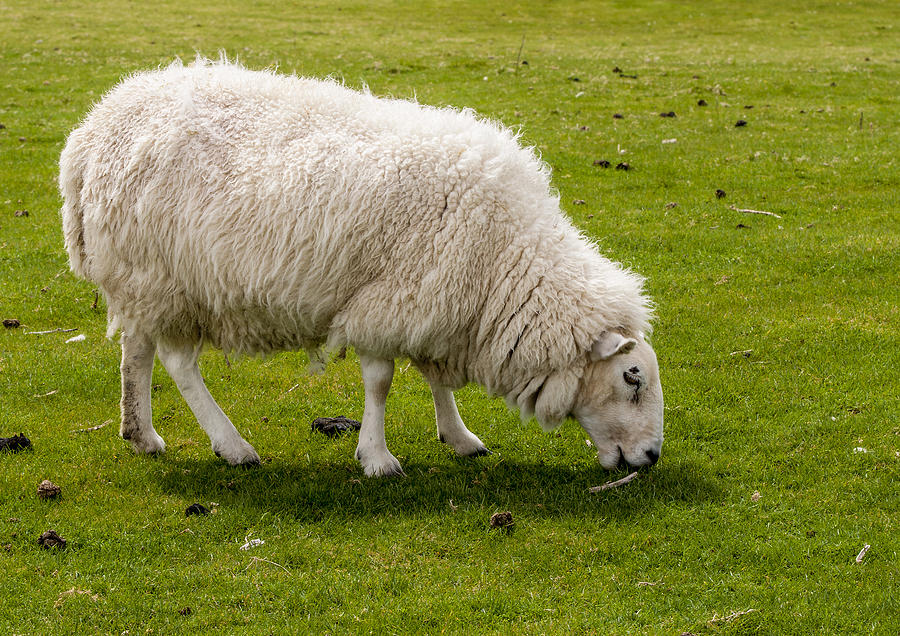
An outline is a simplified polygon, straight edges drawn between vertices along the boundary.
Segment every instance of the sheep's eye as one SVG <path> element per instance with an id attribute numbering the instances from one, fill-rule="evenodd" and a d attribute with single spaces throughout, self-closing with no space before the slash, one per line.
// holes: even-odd
<path id="1" fill-rule="evenodd" d="M 641 383 L 640 370 L 639 368 L 635 366 L 624 372 L 623 377 L 626 383 L 633 386 L 640 387 Z"/>

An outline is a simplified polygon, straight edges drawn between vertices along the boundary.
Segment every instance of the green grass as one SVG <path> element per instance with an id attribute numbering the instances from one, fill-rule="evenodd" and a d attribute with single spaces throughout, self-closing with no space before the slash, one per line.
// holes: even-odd
<path id="1" fill-rule="evenodd" d="M 896 633 L 900 620 L 900 341 L 900 28 L 891 2 L 528 2 L 502 9 L 478 2 L 318 3 L 133 3 L 8 0 L 0 24 L 0 316 L 19 319 L 24 327 L 0 331 L 0 437 L 25 431 L 35 449 L 0 457 L 0 633 L 420 633 Z M 658 307 L 655 336 L 666 398 L 666 442 L 660 463 L 623 489 L 589 495 L 587 488 L 616 477 L 601 470 L 575 424 L 547 436 L 474 386 L 458 396 L 463 418 L 496 454 L 462 461 L 436 440 L 428 386 L 400 360 L 388 406 L 388 444 L 409 475 L 403 480 L 367 480 L 352 457 L 355 437 L 329 441 L 308 431 L 317 415 L 361 416 L 363 393 L 353 354 L 317 377 L 305 377 L 300 353 L 231 361 L 209 351 L 201 363 L 211 391 L 265 460 L 256 470 L 233 469 L 218 461 L 170 379 L 156 368 L 153 420 L 170 447 L 164 457 L 136 457 L 118 436 L 118 345 L 105 339 L 104 305 L 94 310 L 93 287 L 68 273 L 58 217 L 57 159 L 66 135 L 107 88 L 131 71 L 223 50 L 254 68 L 277 65 L 284 72 L 336 77 L 378 93 L 473 108 L 518 129 L 551 166 L 566 212 L 612 256 L 644 274 Z M 69 540 L 64 552 L 41 551 L 35 539 L 50 527 Z M 509 534 L 488 529 L 490 514 L 509 509 L 517 522 Z M 38 501 L 35 487 L 46 477 L 63 487 L 60 501 Z M 185 518 L 183 509 L 197 501 L 214 509 L 213 516 Z M 630 163 L 629 172 L 593 166 L 596 159 Z M 782 217 L 741 214 L 728 206 L 769 211 Z M 250 537 L 266 541 L 252 552 L 237 549 Z M 28 335 L 57 327 L 78 329 L 72 334 Z M 872 546 L 860 565 L 854 559 L 865 543 Z M 76 332 L 87 341 L 64 344 Z"/>

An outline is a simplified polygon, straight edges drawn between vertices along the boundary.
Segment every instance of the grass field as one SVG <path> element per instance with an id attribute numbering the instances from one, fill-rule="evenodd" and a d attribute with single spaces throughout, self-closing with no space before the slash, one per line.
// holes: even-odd
<path id="1" fill-rule="evenodd" d="M 5 0 L 0 30 L 0 316 L 22 326 L 0 330 L 0 437 L 25 432 L 34 450 L 0 456 L 0 632 L 28 634 L 107 633 L 728 633 L 898 633 L 900 622 L 900 17 L 893 2 L 525 2 L 498 9 L 482 2 L 220 3 Z M 200 362 L 211 391 L 264 461 L 254 470 L 231 468 L 218 459 L 169 378 L 158 365 L 154 375 L 154 424 L 169 445 L 164 457 L 137 457 L 118 436 L 118 344 L 105 339 L 105 311 L 92 286 L 69 274 L 60 231 L 57 162 L 66 135 L 99 97 L 126 73 L 222 50 L 251 67 L 342 78 L 348 85 L 437 105 L 467 106 L 520 130 L 551 167 L 565 210 L 611 256 L 645 275 L 658 308 L 654 337 L 666 399 L 666 442 L 660 463 L 623 488 L 592 494 L 586 489 L 625 474 L 603 472 L 574 422 L 548 436 L 475 386 L 459 392 L 460 413 L 495 454 L 462 461 L 435 438 L 430 393 L 421 378 L 400 360 L 388 404 L 387 441 L 409 476 L 398 480 L 366 480 L 354 459 L 355 435 L 331 441 L 309 431 L 311 419 L 325 415 L 361 416 L 363 393 L 354 354 L 307 378 L 302 353 L 227 362 L 212 350 Z M 65 551 L 39 549 L 36 538 L 51 527 L 69 542 Z M 510 533 L 489 528 L 491 513 L 509 510 L 516 521 Z M 35 490 L 43 478 L 62 486 L 59 500 L 39 501 Z M 185 508 L 196 501 L 214 510 L 212 515 L 185 517 Z M 266 543 L 246 552 L 238 547 L 256 537 Z"/>

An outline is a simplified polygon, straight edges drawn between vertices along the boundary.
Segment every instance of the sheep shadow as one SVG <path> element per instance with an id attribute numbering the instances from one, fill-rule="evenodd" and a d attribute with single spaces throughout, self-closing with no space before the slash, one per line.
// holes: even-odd
<path id="1" fill-rule="evenodd" d="M 719 485 L 709 479 L 700 467 L 677 461 L 664 462 L 648 470 L 641 470 L 637 478 L 622 487 L 591 494 L 588 488 L 626 476 L 624 472 L 608 472 L 599 466 L 592 468 L 559 466 L 537 462 L 516 463 L 489 458 L 465 459 L 437 466 L 410 460 L 404 462 L 406 478 L 365 478 L 357 464 L 318 463 L 292 459 L 274 459 L 252 468 L 230 467 L 217 460 L 175 458 L 164 460 L 167 468 L 156 473 L 160 491 L 192 500 L 273 513 L 307 523 L 329 517 L 368 518 L 389 512 L 396 515 L 451 514 L 453 506 L 527 510 L 535 516 L 605 520 L 625 519 L 644 514 L 658 506 L 701 503 L 721 494 Z"/>

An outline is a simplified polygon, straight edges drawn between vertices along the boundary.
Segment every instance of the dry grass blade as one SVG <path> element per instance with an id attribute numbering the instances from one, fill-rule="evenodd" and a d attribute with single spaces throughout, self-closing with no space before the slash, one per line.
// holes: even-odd
<path id="1" fill-rule="evenodd" d="M 783 218 L 779 215 L 771 212 L 751 209 L 743 208 L 738 208 L 732 205 L 728 208 L 734 211 L 743 213 L 752 214 L 765 215 L 774 217 L 779 219 Z"/>
<path id="2" fill-rule="evenodd" d="M 53 330 L 40 331 L 36 331 L 24 332 L 25 334 L 30 335 L 43 335 L 55 333 L 67 333 L 77 331 L 77 328 L 72 328 L 68 329 L 62 328 L 51 329 Z"/>
<path id="3" fill-rule="evenodd" d="M 264 562 L 275 566 L 280 568 L 289 574 L 291 574 L 290 570 L 279 564 L 267 559 L 260 557 L 253 556 L 245 571 L 255 564 L 259 562 Z"/>

